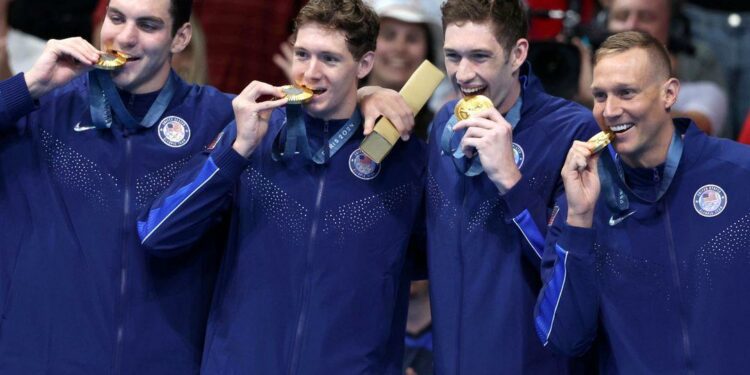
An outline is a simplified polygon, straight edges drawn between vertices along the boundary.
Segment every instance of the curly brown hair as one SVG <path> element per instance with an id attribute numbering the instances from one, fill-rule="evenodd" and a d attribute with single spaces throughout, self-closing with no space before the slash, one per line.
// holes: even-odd
<path id="1" fill-rule="evenodd" d="M 348 48 L 355 60 L 359 60 L 365 53 L 375 50 L 379 31 L 379 18 L 372 8 L 365 4 L 360 0 L 310 0 L 300 11 L 295 20 L 295 34 L 303 26 L 310 23 L 315 23 L 331 29 L 341 31 L 345 34 Z"/>

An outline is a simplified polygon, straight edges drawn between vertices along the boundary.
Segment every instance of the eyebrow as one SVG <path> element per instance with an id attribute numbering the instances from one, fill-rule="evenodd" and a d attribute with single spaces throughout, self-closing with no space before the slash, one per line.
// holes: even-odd
<path id="1" fill-rule="evenodd" d="M 474 49 L 466 51 L 460 49 L 448 48 L 444 48 L 444 52 L 455 52 L 453 53 L 461 52 L 470 54 L 481 53 L 491 54 L 493 53 L 491 50 L 487 49 Z"/>
<path id="2" fill-rule="evenodd" d="M 137 17 L 135 21 L 140 22 L 144 21 L 157 23 L 161 25 L 165 25 L 165 21 L 161 18 L 160 17 L 148 16 Z M 110 12 L 114 12 L 120 15 L 124 15 L 124 13 L 118 9 L 113 7 L 108 7 L 108 13 Z"/>

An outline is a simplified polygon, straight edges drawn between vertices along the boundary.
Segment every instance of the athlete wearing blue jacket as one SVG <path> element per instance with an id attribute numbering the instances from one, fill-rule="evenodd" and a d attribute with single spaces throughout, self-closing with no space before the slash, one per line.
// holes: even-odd
<path id="1" fill-rule="evenodd" d="M 222 216 L 231 215 L 231 231 L 209 320 L 202 371 L 207 374 L 400 374 L 404 347 L 405 319 L 409 290 L 407 247 L 414 224 L 421 214 L 425 158 L 423 143 L 417 140 L 399 143 L 380 166 L 368 159 L 358 148 L 363 136 L 359 126 L 362 119 L 356 107 L 356 82 L 371 70 L 378 21 L 374 12 L 359 1 L 313 0 L 304 7 L 296 20 L 297 28 L 292 73 L 297 81 L 314 90 L 313 99 L 302 108 L 297 104 L 274 110 L 268 119 L 267 109 L 286 104 L 288 99 L 255 102 L 260 95 L 280 96 L 279 88 L 253 81 L 234 102 L 237 121 L 226 128 L 216 147 L 186 169 L 139 220 L 139 231 L 144 243 L 156 253 L 169 252 L 199 239 L 208 223 Z"/>
<path id="2" fill-rule="evenodd" d="M 750 325 L 743 317 L 750 313 L 745 291 L 750 284 L 745 274 L 750 261 L 750 238 L 747 233 L 750 201 L 746 186 L 750 180 L 750 149 L 743 145 L 706 136 L 688 119 L 671 120 L 669 110 L 679 92 L 679 82 L 669 76 L 669 58 L 663 46 L 645 33 L 629 32 L 610 37 L 597 53 L 592 86 L 596 103 L 594 110 L 604 127 L 616 132 L 614 148 L 594 157 L 584 143 L 577 143 L 570 151 L 563 172 L 567 198 L 549 235 L 543 262 L 545 286 L 539 297 L 535 318 L 539 336 L 545 345 L 568 355 L 583 354 L 596 339 L 601 374 L 745 374 L 749 364 L 744 345 Z"/>
<path id="3" fill-rule="evenodd" d="M 213 251 L 188 250 L 167 261 L 147 254 L 140 245 L 135 224 L 138 210 L 146 206 L 171 180 L 192 155 L 199 154 L 232 119 L 231 99 L 212 88 L 186 85 L 169 68 L 170 48 L 182 49 L 189 39 L 189 5 L 175 2 L 176 9 L 188 12 L 182 19 L 173 17 L 168 0 L 146 2 L 111 0 L 101 39 L 134 58 L 112 77 L 98 71 L 69 80 L 84 73 L 100 52 L 79 38 L 51 42 L 33 70 L 0 83 L 0 339 L 0 374 L 189 374 L 198 372 L 209 305 L 218 268 L 220 243 L 198 244 Z M 94 106 L 91 98 L 100 98 L 106 87 L 116 87 L 114 95 L 105 94 L 109 105 Z M 124 110 L 141 124 L 126 125 L 126 114 L 115 110 L 112 100 L 120 100 Z M 146 122 L 159 97 L 166 105 Z M 112 109 L 110 118 L 97 115 Z M 82 63 L 68 64 L 70 56 Z"/>
<path id="4" fill-rule="evenodd" d="M 587 138 L 597 130 L 590 112 L 574 103 L 547 95 L 525 61 L 527 47 L 525 19 L 519 1 L 453 1 L 449 0 L 443 7 L 443 23 L 447 25 L 445 43 L 446 65 L 449 75 L 465 96 L 482 93 L 492 99 L 496 107 L 467 120 L 459 121 L 453 116 L 456 101 L 450 102 L 439 111 L 433 123 L 429 141 L 429 158 L 426 201 L 430 279 L 436 374 L 547 374 L 567 371 L 567 360 L 553 354 L 536 341 L 533 323 L 533 307 L 540 287 L 539 267 L 548 218 L 556 197 L 562 189 L 559 173 L 567 149 L 575 139 Z M 458 153 L 478 154 L 468 161 Z M 496 25 L 503 25 L 502 32 L 496 36 Z"/>

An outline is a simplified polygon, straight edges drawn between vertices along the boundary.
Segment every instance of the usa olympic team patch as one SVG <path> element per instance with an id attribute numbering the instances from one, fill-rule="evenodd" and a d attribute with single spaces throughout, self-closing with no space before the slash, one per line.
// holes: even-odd
<path id="1" fill-rule="evenodd" d="M 727 195 L 723 189 L 717 185 L 709 184 L 698 189 L 694 195 L 693 202 L 694 208 L 699 215 L 706 217 L 714 217 L 722 213 L 726 206 L 728 199 Z"/>
<path id="2" fill-rule="evenodd" d="M 164 144 L 170 147 L 176 148 L 181 147 L 188 143 L 191 135 L 190 129 L 186 121 L 179 117 L 175 116 L 168 116 L 161 120 L 158 126 L 158 133 L 159 137 Z"/>
<path id="3" fill-rule="evenodd" d="M 350 154 L 349 163 L 349 168 L 353 175 L 358 178 L 364 180 L 372 180 L 380 173 L 380 166 L 372 160 L 358 148 Z"/>
<path id="4" fill-rule="evenodd" d="M 516 164 L 518 169 L 520 169 L 525 159 L 525 155 L 524 151 L 521 146 L 516 143 L 512 143 L 513 154 L 515 163 Z"/>

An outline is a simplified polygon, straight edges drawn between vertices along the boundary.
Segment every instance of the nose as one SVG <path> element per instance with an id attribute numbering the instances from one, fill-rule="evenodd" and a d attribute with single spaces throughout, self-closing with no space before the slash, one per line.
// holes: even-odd
<path id="1" fill-rule="evenodd" d="M 133 23 L 126 23 L 121 29 L 119 33 L 116 36 L 115 40 L 117 45 L 119 49 L 128 50 L 137 44 L 138 36 L 136 25 Z"/>
<path id="2" fill-rule="evenodd" d="M 467 59 L 462 58 L 459 62 L 457 68 L 455 77 L 458 83 L 466 83 L 471 81 L 476 75 L 472 66 L 471 62 Z"/>
<path id="3" fill-rule="evenodd" d="M 608 119 L 612 119 L 616 118 L 622 114 L 623 110 L 619 99 L 613 96 L 609 96 L 606 100 L 603 105 L 603 109 L 602 113 L 603 117 Z"/>
<path id="4" fill-rule="evenodd" d="M 322 76 L 321 71 L 321 62 L 317 58 L 313 57 L 307 63 L 304 70 L 304 80 L 308 82 L 314 82 L 320 80 Z"/>
<path id="5" fill-rule="evenodd" d="M 405 36 L 401 35 L 396 38 L 393 42 L 393 46 L 395 51 L 396 51 L 400 54 L 404 54 L 406 52 L 407 48 L 407 41 Z"/>
<path id="6" fill-rule="evenodd" d="M 637 12 L 634 12 L 630 13 L 625 21 L 625 26 L 624 30 L 643 30 L 639 27 L 641 26 L 641 22 Z"/>

